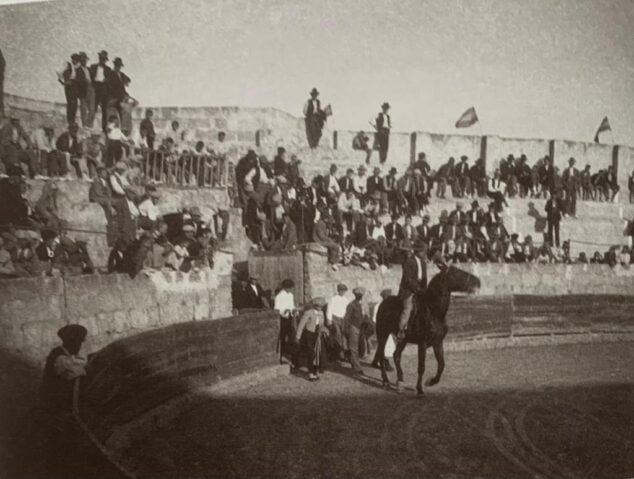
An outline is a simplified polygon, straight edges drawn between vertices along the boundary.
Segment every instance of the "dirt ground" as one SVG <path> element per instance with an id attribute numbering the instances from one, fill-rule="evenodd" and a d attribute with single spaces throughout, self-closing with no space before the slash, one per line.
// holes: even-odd
<path id="1" fill-rule="evenodd" d="M 517 477 L 548 478 L 621 478 L 634 476 L 634 343 L 612 343 L 534 347 L 448 353 L 445 374 L 437 387 L 427 388 L 424 400 L 415 398 L 415 355 L 404 358 L 406 392 L 381 389 L 378 371 L 365 366 L 366 377 L 352 378 L 345 366 L 326 372 L 316 384 L 298 376 L 283 374 L 263 382 L 247 384 L 220 395 L 203 392 L 167 424 L 127 450 L 127 459 L 141 466 L 141 477 L 347 478 L 351 477 L 376 478 L 424 477 L 437 478 Z M 427 378 L 436 367 L 434 359 L 428 361 Z"/>

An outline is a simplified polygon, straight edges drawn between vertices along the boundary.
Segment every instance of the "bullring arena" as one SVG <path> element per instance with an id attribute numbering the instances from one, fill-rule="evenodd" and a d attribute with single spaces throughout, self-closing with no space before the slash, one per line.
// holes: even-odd
<path id="1" fill-rule="evenodd" d="M 547 2 L 351 2 L 54 1 L 0 8 L 0 478 L 634 478 L 634 140 L 615 141 L 607 115 L 590 142 L 587 119 L 603 107 L 616 127 L 631 135 L 631 7 L 619 0 L 553 6 Z M 374 360 L 381 324 L 396 325 L 407 297 L 416 305 L 407 338 L 442 338 L 427 349 L 422 391 L 416 388 L 421 366 L 416 344 L 408 344 L 402 357 L 403 382 L 389 369 L 386 384 Z M 309 73 L 302 109 L 280 108 L 268 95 L 294 96 L 294 88 Z M 525 122 L 529 138 L 484 132 L 478 114 L 497 126 Z M 481 102 L 447 124 L 447 110 L 475 96 Z M 368 128 L 359 116 L 372 111 L 372 145 L 359 144 Z M 443 293 L 449 308 L 437 314 L 429 290 Z M 199 106 L 236 97 L 248 104 L 277 106 Z M 421 131 L 418 125 L 455 125 L 449 134 Z M 50 55 L 69 56 L 62 72 L 52 72 Z M 41 140 L 53 131 L 66 137 L 41 149 Z M 436 356 L 444 347 L 444 371 L 438 385 Z M 71 130 L 77 128 L 83 149 L 71 151 Z M 295 364 L 294 351 L 322 361 Z M 343 319 L 324 303 L 344 304 Z M 272 307 L 292 294 L 293 307 Z M 53 52 L 53 48 L 80 48 L 91 52 Z M 94 98 L 73 89 L 83 81 Z M 287 64 L 267 77 L 282 57 Z M 355 370 L 356 353 L 361 350 L 360 369 Z M 500 187 L 501 169 L 509 187 Z"/>

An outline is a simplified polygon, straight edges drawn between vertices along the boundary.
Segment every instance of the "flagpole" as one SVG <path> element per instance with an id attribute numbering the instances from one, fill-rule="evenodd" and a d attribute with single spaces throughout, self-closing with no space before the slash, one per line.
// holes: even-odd
<path id="1" fill-rule="evenodd" d="M 610 130 L 612 140 L 612 144 L 614 145 L 616 144 L 613 133 L 611 127 Z"/>

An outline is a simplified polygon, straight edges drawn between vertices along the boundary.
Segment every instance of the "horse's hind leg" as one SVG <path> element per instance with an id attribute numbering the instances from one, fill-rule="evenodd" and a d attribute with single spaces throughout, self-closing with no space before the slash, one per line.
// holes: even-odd
<path id="1" fill-rule="evenodd" d="M 385 367 L 385 356 L 384 354 L 386 341 L 388 336 L 382 333 L 378 335 L 378 343 L 376 355 L 377 360 L 380 365 L 382 381 L 383 388 L 389 386 L 389 379 L 388 379 Z"/>
<path id="2" fill-rule="evenodd" d="M 437 363 L 437 371 L 435 376 L 427 381 L 426 384 L 428 386 L 433 386 L 439 382 L 445 366 L 444 355 L 444 347 L 442 341 L 437 344 L 433 346 L 434 353 Z"/>
<path id="3" fill-rule="evenodd" d="M 397 388 L 399 388 L 403 381 L 403 373 L 401 365 L 401 356 L 406 344 L 404 340 L 397 342 L 395 350 L 393 357 L 394 358 L 395 366 L 397 374 Z M 385 366 L 383 361 L 382 368 L 386 367 Z"/>
<path id="4" fill-rule="evenodd" d="M 424 373 L 425 369 L 426 353 L 427 345 L 424 341 L 420 341 L 418 345 L 418 376 L 416 389 L 419 397 L 424 395 L 422 384 L 422 380 Z"/>

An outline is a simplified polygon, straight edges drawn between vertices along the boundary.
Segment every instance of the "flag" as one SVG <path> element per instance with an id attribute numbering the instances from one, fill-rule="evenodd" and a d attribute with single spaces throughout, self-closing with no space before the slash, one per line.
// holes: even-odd
<path id="1" fill-rule="evenodd" d="M 460 117 L 455 124 L 455 128 L 465 128 L 469 127 L 478 122 L 478 117 L 474 107 L 471 107 L 464 112 Z"/>
<path id="2" fill-rule="evenodd" d="M 611 127 L 608 118 L 606 117 L 608 116 L 604 117 L 600 125 L 599 126 L 594 138 L 594 140 L 597 144 L 599 141 L 599 134 L 605 131 L 611 131 Z"/>
<path id="3" fill-rule="evenodd" d="M 329 104 L 328 104 L 323 111 L 324 111 L 325 115 L 327 116 L 331 116 L 333 114 L 331 105 Z"/>

